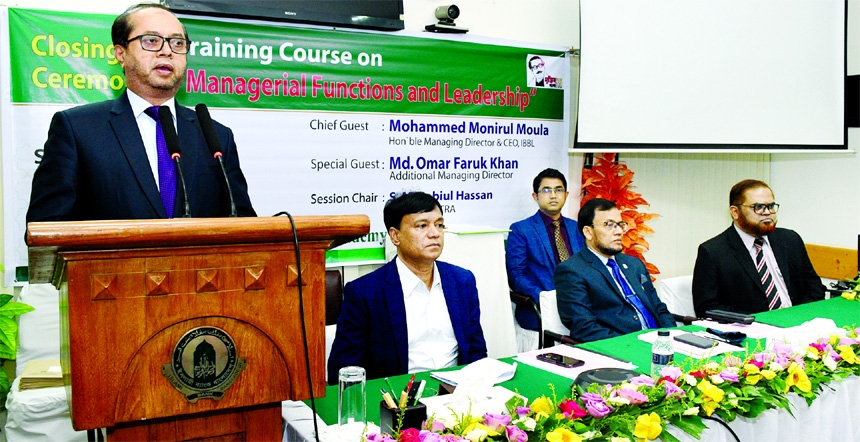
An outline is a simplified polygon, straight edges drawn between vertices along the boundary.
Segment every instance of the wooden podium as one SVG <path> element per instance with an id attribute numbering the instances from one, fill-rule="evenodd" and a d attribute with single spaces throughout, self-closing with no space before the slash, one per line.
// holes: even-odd
<path id="1" fill-rule="evenodd" d="M 369 219 L 363 215 L 316 217 L 295 217 L 301 253 L 303 310 L 300 305 L 297 269 L 291 222 L 285 217 L 65 222 L 29 223 L 27 233 L 31 283 L 52 282 L 60 291 L 62 369 L 75 430 L 108 428 L 109 440 L 282 440 L 281 401 L 325 396 L 324 326 L 325 250 L 369 233 Z M 307 333 L 307 361 L 300 316 L 304 315 Z"/>

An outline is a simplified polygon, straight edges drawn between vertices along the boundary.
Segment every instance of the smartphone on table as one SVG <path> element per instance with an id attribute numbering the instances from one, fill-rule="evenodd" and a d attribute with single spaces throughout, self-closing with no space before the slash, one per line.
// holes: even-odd
<path id="1" fill-rule="evenodd" d="M 703 337 L 690 333 L 686 333 L 674 337 L 675 340 L 692 346 L 705 349 L 713 347 L 717 342 L 717 341 Z"/>
<path id="2" fill-rule="evenodd" d="M 577 367 L 583 365 L 584 361 L 574 358 L 555 353 L 544 353 L 537 355 L 537 359 L 542 361 L 551 363 L 559 366 L 566 367 Z"/>

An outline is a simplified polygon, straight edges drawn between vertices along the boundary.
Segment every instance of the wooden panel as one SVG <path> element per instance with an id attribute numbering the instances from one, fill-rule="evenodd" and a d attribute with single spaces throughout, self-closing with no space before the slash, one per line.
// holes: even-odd
<path id="1" fill-rule="evenodd" d="M 806 244 L 806 248 L 816 273 L 822 278 L 837 279 L 853 279 L 857 277 L 858 273 L 858 251 L 854 249 L 839 248 L 812 244 Z"/>
<path id="2" fill-rule="evenodd" d="M 164 220 L 123 220 L 31 223 L 27 225 L 26 240 L 29 250 L 30 283 L 59 283 L 51 280 L 51 275 L 56 273 L 54 268 L 57 251 L 70 250 L 96 250 L 106 248 L 109 243 L 111 248 L 134 248 L 170 246 L 174 247 L 200 245 L 250 244 L 273 243 L 293 243 L 292 226 L 287 217 L 249 217 L 245 218 L 180 218 Z M 338 216 L 310 216 L 294 217 L 300 241 L 326 241 L 324 248 L 332 248 L 345 243 L 369 232 L 369 218 L 365 215 L 342 215 Z"/>
<path id="3" fill-rule="evenodd" d="M 298 286 L 290 286 L 289 268 L 296 265 L 291 244 L 269 245 L 231 245 L 207 248 L 145 249 L 105 252 L 63 252 L 60 257 L 67 263 L 68 283 L 64 284 L 67 308 L 68 333 L 64 335 L 64 374 L 70 378 L 73 425 L 76 429 L 110 427 L 118 423 L 221 410 L 292 399 L 306 399 L 310 397 L 300 319 Z M 247 366 L 221 400 L 201 399 L 192 405 L 161 374 L 161 366 L 170 362 L 172 349 L 187 330 L 203 325 L 221 328 L 233 337 L 240 357 L 247 358 Z M 315 270 L 303 272 L 303 297 L 314 395 L 325 395 L 324 350 L 324 248 L 311 242 L 302 247 L 302 267 Z M 160 272 L 169 274 L 169 292 L 159 296 L 151 296 L 146 276 Z M 217 291 L 199 285 L 199 270 L 215 270 L 219 273 Z M 109 278 L 120 294 L 113 299 L 93 295 L 93 287 L 103 285 Z M 247 273 L 260 273 L 261 266 L 266 274 L 265 285 L 248 291 Z"/>
<path id="4" fill-rule="evenodd" d="M 74 429 L 108 428 L 113 440 L 281 440 L 280 401 L 290 399 L 304 399 L 325 394 L 324 291 L 325 250 L 369 232 L 369 219 L 363 215 L 317 217 L 296 217 L 295 224 L 300 240 L 303 284 L 298 287 L 292 225 L 287 218 L 185 219 L 30 223 L 27 234 L 33 282 L 50 280 L 60 290 L 61 362 Z M 188 331 L 201 326 L 218 327 L 233 338 L 214 342 L 194 334 L 195 346 L 184 347 L 191 353 L 178 355 L 182 371 L 188 374 L 185 357 L 201 358 L 191 367 L 207 377 L 212 366 L 227 374 L 225 355 L 232 347 L 247 364 L 220 400 L 209 399 L 205 389 L 193 404 L 161 374 L 165 364 L 169 373 L 174 348 Z M 307 330 L 307 347 L 302 336 L 302 318 Z M 205 387 L 208 379 L 202 376 L 198 381 Z M 222 346 L 211 355 L 213 344 Z"/>
<path id="5" fill-rule="evenodd" d="M 280 441 L 282 437 L 281 405 L 279 402 L 245 409 L 241 412 L 233 413 L 220 412 L 174 418 L 160 419 L 148 422 L 123 423 L 108 429 L 108 441 L 193 441 L 219 442 L 238 441 Z"/>

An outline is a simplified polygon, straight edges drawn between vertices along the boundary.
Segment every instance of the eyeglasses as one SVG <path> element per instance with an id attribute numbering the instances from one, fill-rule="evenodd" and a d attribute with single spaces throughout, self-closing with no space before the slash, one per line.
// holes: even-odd
<path id="1" fill-rule="evenodd" d="M 603 225 L 609 230 L 613 230 L 617 227 L 621 228 L 622 232 L 626 232 L 630 229 L 628 223 L 623 221 L 619 222 L 610 221 L 606 221 Z M 593 223 L 591 227 L 594 227 Z"/>
<path id="2" fill-rule="evenodd" d="M 168 38 L 153 34 L 143 34 L 138 36 L 131 38 L 126 41 L 126 45 L 134 40 L 139 40 L 140 43 L 143 50 L 153 52 L 157 52 L 162 49 L 165 41 L 167 41 L 168 45 L 173 53 L 180 54 L 187 54 L 189 50 L 189 46 L 190 40 L 184 38 L 174 37 L 170 37 Z"/>
<path id="3" fill-rule="evenodd" d="M 531 65 L 530 63 L 530 69 L 533 70 L 537 69 L 539 67 L 543 67 L 546 65 L 542 62 L 539 63 Z"/>
<path id="4" fill-rule="evenodd" d="M 547 195 L 554 193 L 557 194 L 562 194 L 566 192 L 565 188 L 563 187 L 549 188 L 551 187 L 547 187 L 539 189 L 539 193 L 541 193 Z"/>
<path id="5" fill-rule="evenodd" d="M 768 204 L 753 204 L 749 205 L 737 204 L 734 206 L 742 207 L 746 206 L 751 208 L 755 213 L 760 215 L 763 214 L 766 208 L 770 213 L 777 213 L 779 208 L 779 204 L 775 203 L 770 203 Z"/>

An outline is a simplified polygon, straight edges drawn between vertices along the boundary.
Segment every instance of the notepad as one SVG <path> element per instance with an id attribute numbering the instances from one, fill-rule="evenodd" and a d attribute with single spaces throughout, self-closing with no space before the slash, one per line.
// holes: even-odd
<path id="1" fill-rule="evenodd" d="M 26 365 L 21 375 L 19 386 L 19 391 L 42 388 L 59 387 L 63 386 L 63 380 L 62 371 L 59 360 L 29 360 Z"/>
<path id="2" fill-rule="evenodd" d="M 448 384 L 455 386 L 461 383 L 469 382 L 476 379 L 488 380 L 492 380 L 492 385 L 512 379 L 516 372 L 517 363 L 509 364 L 490 358 L 485 358 L 474 362 L 458 370 L 452 371 L 441 371 L 431 372 L 431 377 Z"/>

